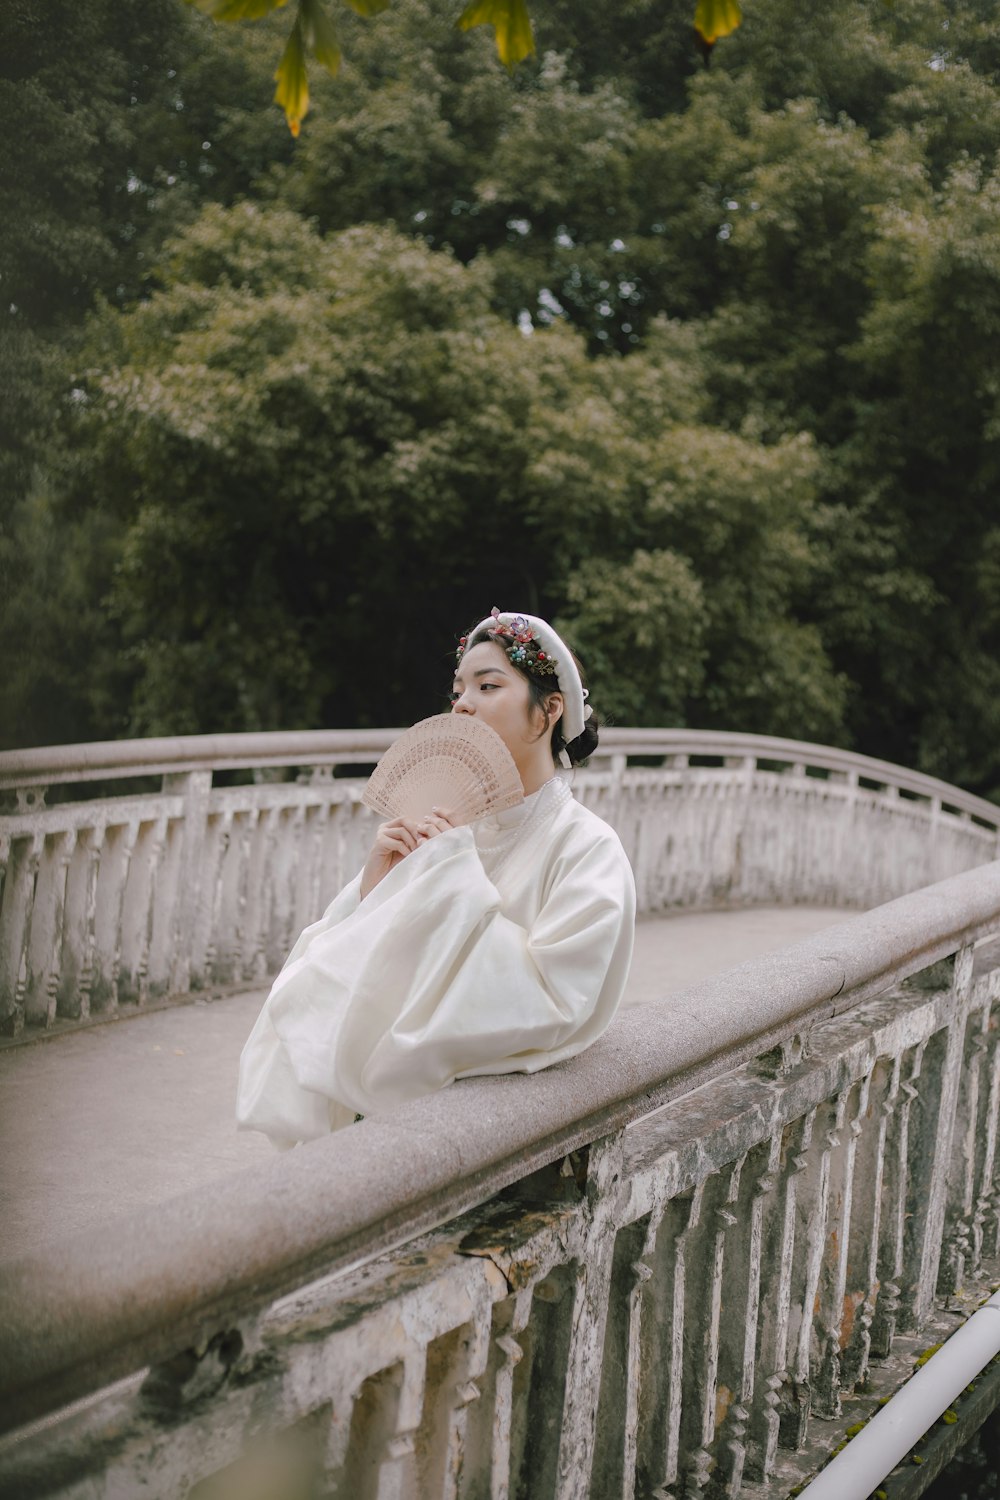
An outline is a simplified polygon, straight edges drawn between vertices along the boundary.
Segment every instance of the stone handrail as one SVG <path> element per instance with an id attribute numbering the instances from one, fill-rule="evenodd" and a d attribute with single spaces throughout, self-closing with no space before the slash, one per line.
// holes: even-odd
<path id="1" fill-rule="evenodd" d="M 203 736 L 35 749 L 0 753 L 0 792 L 17 799 L 17 809 L 0 815 L 0 1032 L 10 1035 L 100 1016 L 198 990 L 262 984 L 276 970 L 297 934 L 363 862 L 376 820 L 360 802 L 363 779 L 332 774 L 374 762 L 398 729 Z M 843 750 L 766 737 L 709 731 L 609 729 L 589 768 L 574 773 L 575 794 L 617 828 L 634 867 L 641 911 L 754 903 L 868 906 L 997 857 L 1000 809 L 945 783 Z M 134 780 L 161 777 L 160 789 L 77 798 L 45 807 L 45 789 Z M 214 772 L 252 771 L 250 785 L 215 785 Z"/>
<path id="2" fill-rule="evenodd" d="M 187 772 L 301 766 L 317 767 L 373 763 L 403 731 L 399 727 L 361 730 L 289 731 L 166 737 L 86 743 L 0 752 L 0 792 L 113 779 Z M 968 815 L 990 828 L 1000 831 L 1000 807 L 939 779 L 848 750 L 782 738 L 726 731 L 661 728 L 609 728 L 601 730 L 601 744 L 592 764 L 628 756 L 663 757 L 682 764 L 692 756 L 781 765 L 799 774 L 827 772 L 854 783 L 860 779 L 894 794 L 905 793 Z"/>
<path id="3" fill-rule="evenodd" d="M 856 1388 L 875 1398 L 900 1374 L 891 1357 L 931 1321 L 940 1336 L 943 1299 L 978 1283 L 998 1249 L 1000 1182 L 996 1154 L 1000 1091 L 1000 862 L 917 892 L 659 1003 L 624 1014 L 584 1056 L 538 1075 L 475 1079 L 220 1183 L 3 1266 L 0 1276 L 0 1416 L 12 1435 L 0 1445 L 0 1493 L 21 1496 L 210 1495 L 212 1475 L 231 1487 L 249 1453 L 333 1496 L 581 1496 L 775 1495 L 810 1471 L 810 1432 L 836 1419 Z"/>

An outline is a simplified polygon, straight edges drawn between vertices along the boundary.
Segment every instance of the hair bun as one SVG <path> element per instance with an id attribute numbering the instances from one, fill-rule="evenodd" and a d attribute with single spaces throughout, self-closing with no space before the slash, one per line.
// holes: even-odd
<path id="1" fill-rule="evenodd" d="M 599 740 L 598 726 L 593 716 L 586 723 L 582 733 L 564 747 L 572 765 L 575 765 L 587 759 L 597 749 Z"/>

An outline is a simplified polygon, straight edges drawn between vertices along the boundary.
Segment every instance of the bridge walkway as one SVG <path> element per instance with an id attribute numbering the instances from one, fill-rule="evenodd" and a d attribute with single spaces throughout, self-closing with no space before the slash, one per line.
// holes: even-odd
<path id="1" fill-rule="evenodd" d="M 274 1148 L 260 1135 L 234 1131 L 233 1110 L 238 1057 L 267 991 L 256 990 L 213 1000 L 203 999 L 0 1049 L 0 1259 L 30 1251 L 41 1244 L 271 1159 Z M 846 919 L 851 913 L 825 906 L 680 913 L 640 920 L 626 1006 L 639 1006 Z"/>

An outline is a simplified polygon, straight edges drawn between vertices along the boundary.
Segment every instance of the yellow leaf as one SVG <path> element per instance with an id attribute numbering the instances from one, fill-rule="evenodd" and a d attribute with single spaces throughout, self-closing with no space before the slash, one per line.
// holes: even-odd
<path id="1" fill-rule="evenodd" d="M 335 26 L 326 11 L 321 0 L 301 0 L 299 17 L 305 42 L 316 58 L 332 75 L 336 75 L 341 62 L 341 51 Z"/>
<path id="2" fill-rule="evenodd" d="M 388 7 L 389 0 L 347 0 L 348 4 L 359 14 L 366 16 L 378 14 Z"/>
<path id="3" fill-rule="evenodd" d="M 501 61 L 510 69 L 535 50 L 531 24 L 525 0 L 472 0 L 456 24 L 464 31 L 481 24 L 494 25 L 497 49 Z"/>
<path id="4" fill-rule="evenodd" d="M 309 108 L 309 95 L 304 46 L 300 21 L 298 17 L 291 32 L 274 76 L 278 84 L 273 100 L 284 108 L 290 131 L 293 136 L 298 136 L 301 122 Z"/>
<path id="5" fill-rule="evenodd" d="M 742 19 L 742 12 L 739 0 L 698 0 L 694 22 L 695 28 L 706 42 L 711 45 L 719 38 L 728 35 L 740 26 Z"/>
<path id="6" fill-rule="evenodd" d="M 286 5 L 289 0 L 186 0 L 190 4 L 195 4 L 197 8 L 217 21 L 230 22 L 259 19 Z"/>

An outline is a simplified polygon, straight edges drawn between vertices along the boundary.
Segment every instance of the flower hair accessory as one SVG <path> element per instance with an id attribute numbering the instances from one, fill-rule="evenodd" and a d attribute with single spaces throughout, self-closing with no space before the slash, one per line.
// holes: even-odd
<path id="1" fill-rule="evenodd" d="M 502 615 L 495 606 L 490 617 L 489 633 L 503 648 L 512 662 L 520 667 L 537 675 L 558 675 L 558 664 L 556 658 L 544 649 L 527 617 L 520 615 Z M 455 658 L 460 662 L 471 638 L 461 637 Z M 482 626 L 477 626 L 474 636 L 481 632 Z"/>
<path id="2" fill-rule="evenodd" d="M 504 649 L 512 663 L 536 675 L 551 676 L 564 699 L 563 730 L 565 741 L 570 744 L 583 732 L 584 724 L 592 711 L 586 702 L 587 692 L 583 687 L 572 655 L 565 643 L 549 624 L 539 617 L 499 611 L 495 606 L 490 615 L 480 622 L 468 636 L 460 639 L 456 654 L 459 663 L 469 647 L 487 639 L 494 639 Z"/>

